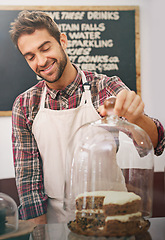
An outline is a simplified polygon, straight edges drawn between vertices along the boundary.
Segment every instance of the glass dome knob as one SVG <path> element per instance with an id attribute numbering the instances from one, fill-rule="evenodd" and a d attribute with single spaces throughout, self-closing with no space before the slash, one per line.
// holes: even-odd
<path id="1" fill-rule="evenodd" d="M 114 108 L 116 100 L 116 97 L 115 96 L 111 96 L 105 100 L 104 103 L 104 108 L 106 109 L 107 113 L 108 116 L 113 115 L 114 115 Z"/>

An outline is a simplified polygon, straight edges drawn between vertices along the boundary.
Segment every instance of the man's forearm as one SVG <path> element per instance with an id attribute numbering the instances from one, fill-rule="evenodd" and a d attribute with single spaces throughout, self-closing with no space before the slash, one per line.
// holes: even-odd
<path id="1" fill-rule="evenodd" d="M 40 216 L 35 218 L 30 219 L 27 221 L 30 221 L 36 224 L 37 225 L 42 224 L 46 224 L 47 222 L 46 214 L 44 214 Z"/>
<path id="2" fill-rule="evenodd" d="M 156 125 L 152 119 L 145 115 L 142 115 L 137 121 L 135 124 L 142 128 L 142 129 L 146 131 L 146 132 L 149 136 L 153 145 L 153 146 L 155 149 L 158 143 L 158 133 Z"/>

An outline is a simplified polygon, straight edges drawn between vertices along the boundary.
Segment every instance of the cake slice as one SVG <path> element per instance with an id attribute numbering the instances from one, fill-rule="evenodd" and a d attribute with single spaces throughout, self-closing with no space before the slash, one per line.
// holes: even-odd
<path id="1" fill-rule="evenodd" d="M 122 215 L 135 213 L 139 211 L 140 209 L 141 201 L 141 197 L 132 192 L 124 192 L 114 191 L 110 191 L 105 194 L 103 205 L 103 206 L 105 213 L 106 216 Z"/>
<path id="2" fill-rule="evenodd" d="M 136 232 L 140 231 L 140 223 L 142 215 L 140 211 L 141 201 L 141 197 L 132 192 L 116 191 L 96 191 L 92 192 L 86 192 L 77 196 L 76 201 L 76 218 L 74 222 L 74 229 L 76 229 L 77 233 L 85 235 L 94 236 L 92 235 L 99 236 L 129 236 L 136 233 Z"/>

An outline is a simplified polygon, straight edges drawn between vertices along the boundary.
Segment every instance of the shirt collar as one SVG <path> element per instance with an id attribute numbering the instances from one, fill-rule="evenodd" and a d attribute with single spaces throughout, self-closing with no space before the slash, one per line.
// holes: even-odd
<path id="1" fill-rule="evenodd" d="M 52 97 L 50 98 L 55 99 L 58 93 L 58 92 L 62 92 L 62 95 L 66 96 L 65 95 L 71 96 L 75 91 L 78 87 L 82 81 L 82 77 L 80 68 L 74 64 L 72 65 L 76 68 L 77 72 L 76 79 L 75 77 L 74 81 L 69 84 L 65 89 L 59 90 L 50 89 L 46 84 L 46 81 L 45 83 L 46 89 L 47 87 L 47 93 Z"/>

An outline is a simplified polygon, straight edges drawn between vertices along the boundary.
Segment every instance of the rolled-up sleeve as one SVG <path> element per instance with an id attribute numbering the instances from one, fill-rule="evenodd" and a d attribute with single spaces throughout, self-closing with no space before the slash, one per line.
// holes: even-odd
<path id="1" fill-rule="evenodd" d="M 163 125 L 162 125 L 158 119 L 152 118 L 152 119 L 156 125 L 157 126 L 158 136 L 158 143 L 155 149 L 154 150 L 155 155 L 158 156 L 162 154 L 164 150 L 165 146 L 165 134 Z"/>

